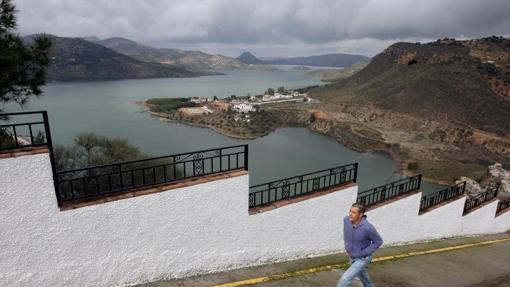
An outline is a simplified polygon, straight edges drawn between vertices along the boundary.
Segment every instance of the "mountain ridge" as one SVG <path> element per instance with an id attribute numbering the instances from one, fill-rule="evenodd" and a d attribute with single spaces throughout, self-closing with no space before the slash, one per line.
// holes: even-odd
<path id="1" fill-rule="evenodd" d="M 200 51 L 186 50 L 167 48 L 156 48 L 148 45 L 142 44 L 132 40 L 120 37 L 113 37 L 95 41 L 96 43 L 123 54 L 145 62 L 151 62 L 183 66 L 193 71 L 232 69 L 241 68 L 249 68 L 249 65 L 240 62 L 233 58 L 218 54 L 216 55 L 208 54 Z"/>
<path id="2" fill-rule="evenodd" d="M 240 61 L 247 64 L 255 64 L 278 65 L 296 65 L 311 66 L 334 67 L 349 67 L 356 63 L 370 61 L 370 58 L 365 56 L 341 53 L 333 53 L 302 57 L 276 57 L 269 59 L 262 59 L 257 57 L 251 52 L 246 51 L 236 58 Z"/>
<path id="3" fill-rule="evenodd" d="M 131 79 L 151 78 L 164 77 L 193 77 L 208 74 L 190 71 L 185 68 L 180 66 L 143 62 L 81 38 L 75 38 L 61 37 L 53 35 L 45 35 L 51 38 L 53 43 L 49 54 L 50 60 L 50 64 L 47 70 L 47 80 L 52 81 L 102 80 Z M 33 39 L 34 35 L 26 35 L 23 40 L 30 42 Z"/>

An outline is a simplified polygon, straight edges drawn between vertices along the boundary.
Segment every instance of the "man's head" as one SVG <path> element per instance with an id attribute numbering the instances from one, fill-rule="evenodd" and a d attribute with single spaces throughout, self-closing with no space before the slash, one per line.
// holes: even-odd
<path id="1" fill-rule="evenodd" d="M 351 222 L 359 222 L 363 216 L 365 212 L 365 207 L 363 204 L 357 203 L 353 203 L 349 211 L 349 218 Z"/>

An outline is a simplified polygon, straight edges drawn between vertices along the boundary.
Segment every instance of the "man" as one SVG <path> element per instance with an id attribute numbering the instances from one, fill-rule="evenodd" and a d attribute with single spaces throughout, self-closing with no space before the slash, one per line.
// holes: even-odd
<path id="1" fill-rule="evenodd" d="M 374 227 L 366 220 L 367 216 L 365 214 L 365 206 L 359 203 L 353 203 L 350 209 L 349 216 L 344 217 L 344 240 L 346 252 L 350 258 L 351 266 L 343 273 L 336 287 L 344 287 L 351 286 L 353 279 L 357 276 L 359 276 L 364 287 L 372 287 L 366 268 L 372 259 L 372 255 L 382 244 L 384 242 Z"/>

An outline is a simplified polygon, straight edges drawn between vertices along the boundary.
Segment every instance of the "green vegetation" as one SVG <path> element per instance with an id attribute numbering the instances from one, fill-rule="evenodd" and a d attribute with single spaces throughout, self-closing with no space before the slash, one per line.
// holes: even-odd
<path id="1" fill-rule="evenodd" d="M 288 92 L 285 88 L 284 86 L 280 86 L 282 87 L 278 87 L 277 92 L 281 94 L 288 94 Z"/>
<path id="2" fill-rule="evenodd" d="M 25 104 L 31 95 L 42 95 L 41 86 L 45 85 L 46 75 L 45 69 L 49 63 L 48 53 L 51 46 L 51 42 L 49 38 L 43 36 L 33 38 L 33 45 L 28 45 L 19 37 L 15 31 L 16 24 L 15 7 L 10 0 L 1 0 L 0 5 L 0 103 L 11 102 L 15 102 L 21 105 Z"/>
<path id="3" fill-rule="evenodd" d="M 170 120 L 197 126 L 209 127 L 225 135 L 237 138 L 256 138 L 266 134 L 275 129 L 284 125 L 282 118 L 279 111 L 272 111 L 260 110 L 256 112 L 242 113 L 238 113 L 230 108 L 225 111 L 217 111 L 213 113 L 196 116 L 190 116 L 174 111 L 169 111 L 164 113 L 164 117 Z"/>
<path id="4" fill-rule="evenodd" d="M 104 136 L 100 136 L 93 133 L 81 133 L 74 137 L 74 141 L 72 146 L 66 146 L 58 145 L 54 147 L 55 161 L 58 170 L 80 168 L 92 166 L 140 159 L 149 157 L 136 147 L 128 143 L 127 139 L 117 138 L 112 138 Z"/>
<path id="5" fill-rule="evenodd" d="M 164 112 L 175 111 L 179 109 L 180 108 L 190 107 L 194 107 L 198 106 L 197 104 L 190 101 L 189 99 L 185 98 L 154 98 L 146 101 L 147 104 L 152 105 L 151 110 L 155 112 Z"/>
<path id="6" fill-rule="evenodd" d="M 409 162 L 407 166 L 407 169 L 410 170 L 417 170 L 419 166 L 418 163 L 419 162 Z"/>

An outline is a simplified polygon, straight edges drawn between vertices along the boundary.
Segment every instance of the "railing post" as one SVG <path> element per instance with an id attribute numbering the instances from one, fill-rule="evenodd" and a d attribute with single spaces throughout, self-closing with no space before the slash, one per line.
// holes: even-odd
<path id="1" fill-rule="evenodd" d="M 354 173 L 354 182 L 357 182 L 358 165 L 357 161 L 355 164 Z"/>
<path id="2" fill-rule="evenodd" d="M 249 157 L 248 153 L 249 147 L 248 149 L 248 144 L 247 144 L 245 145 L 244 146 L 244 168 L 247 172 L 248 170 L 248 157 Z"/>
<path id="3" fill-rule="evenodd" d="M 47 116 L 47 111 L 42 111 L 44 125 L 46 137 L 47 146 L 48 146 L 51 165 L 52 169 L 54 186 L 55 192 L 57 199 L 58 206 L 61 206 L 61 199 L 56 170 L 56 165 L 54 155 L 52 140 L 50 131 L 48 115 Z"/>

